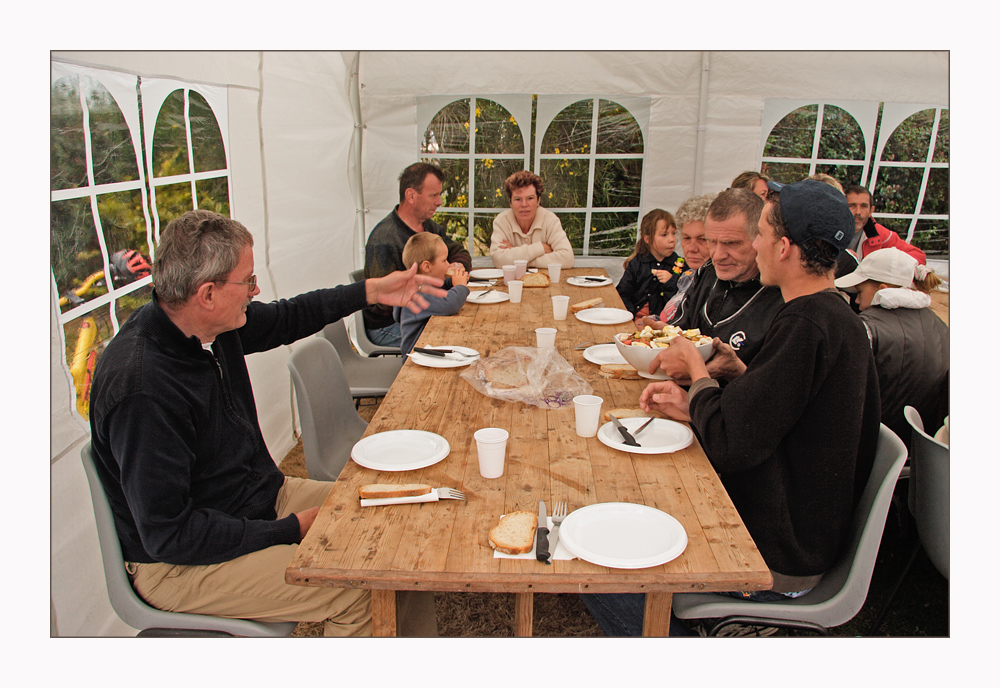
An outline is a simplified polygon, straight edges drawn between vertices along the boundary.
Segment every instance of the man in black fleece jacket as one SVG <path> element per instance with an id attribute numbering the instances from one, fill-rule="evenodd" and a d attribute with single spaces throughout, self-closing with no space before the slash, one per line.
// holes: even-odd
<path id="1" fill-rule="evenodd" d="M 769 592 L 750 599 L 768 599 L 768 595 L 797 596 L 811 590 L 843 551 L 854 509 L 867 481 L 874 459 L 880 421 L 878 379 L 864 327 L 834 286 L 833 272 L 839 255 L 853 234 L 853 220 L 843 195 L 820 181 L 807 180 L 787 185 L 776 185 L 759 221 L 759 232 L 754 242 L 762 284 L 779 286 L 785 304 L 777 313 L 759 352 L 724 389 L 710 377 L 701 356 L 689 341 L 680 337 L 659 355 L 650 372 L 660 369 L 669 375 L 693 380 L 687 392 L 671 381 L 650 384 L 640 396 L 640 407 L 690 422 L 775 579 Z M 614 634 L 629 634 L 634 628 L 611 628 Z M 635 599 L 625 599 L 622 604 L 635 608 Z M 594 612 L 601 622 L 602 609 Z"/>
<path id="2" fill-rule="evenodd" d="M 91 441 L 99 475 L 110 500 L 125 560 L 136 589 L 148 603 L 161 609 L 274 621 L 326 621 L 326 635 L 371 635 L 370 600 L 366 590 L 305 588 L 284 584 L 284 568 L 309 528 L 332 483 L 285 478 L 268 452 L 259 426 L 253 392 L 244 356 L 296 341 L 371 303 L 405 306 L 417 311 L 428 305 L 418 291 L 437 294 L 440 281 L 407 271 L 265 304 L 251 301 L 259 291 L 253 271 L 252 235 L 242 224 L 221 215 L 198 209 L 175 220 L 162 233 L 153 268 L 153 300 L 135 311 L 105 350 L 96 368 L 90 404 Z"/>

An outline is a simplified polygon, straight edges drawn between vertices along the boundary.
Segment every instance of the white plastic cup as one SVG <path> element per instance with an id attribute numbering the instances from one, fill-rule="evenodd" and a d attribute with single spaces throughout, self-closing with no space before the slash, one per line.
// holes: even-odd
<path id="1" fill-rule="evenodd" d="M 499 478 L 503 475 L 507 442 L 509 435 L 508 431 L 498 428 L 484 428 L 473 433 L 477 446 L 480 473 L 482 477 L 489 479 Z"/>
<path id="2" fill-rule="evenodd" d="M 575 412 L 576 428 L 577 435 L 581 437 L 593 437 L 597 435 L 599 424 L 601 411 L 603 402 L 603 398 L 593 395 L 580 395 L 573 398 Z"/>
<path id="3" fill-rule="evenodd" d="M 549 347 L 553 347 L 555 344 L 555 340 L 557 329 L 553 328 L 544 327 L 535 329 L 536 337 L 536 344 L 538 348 Z"/>
<path id="4" fill-rule="evenodd" d="M 553 316 L 555 320 L 560 321 L 566 320 L 567 316 L 570 297 L 567 295 L 556 295 L 551 297 L 553 306 Z"/>
<path id="5" fill-rule="evenodd" d="M 515 270 L 515 280 L 521 280 L 524 275 L 526 274 L 527 270 L 528 260 L 514 260 Z"/>
<path id="6" fill-rule="evenodd" d="M 504 265 L 502 267 L 504 284 L 507 285 L 511 281 L 516 280 L 516 266 L 512 265 Z"/>
<path id="7" fill-rule="evenodd" d="M 561 271 L 561 263 L 549 263 L 548 267 L 550 282 L 553 283 L 559 283 L 560 279 Z"/>
<path id="8" fill-rule="evenodd" d="M 507 285 L 511 303 L 521 303 L 522 297 L 523 281 L 517 280 L 512 280 Z"/>

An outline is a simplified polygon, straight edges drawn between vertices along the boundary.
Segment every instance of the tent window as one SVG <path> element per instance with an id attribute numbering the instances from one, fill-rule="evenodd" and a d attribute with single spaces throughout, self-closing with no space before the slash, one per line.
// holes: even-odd
<path id="1" fill-rule="evenodd" d="M 816 103 L 780 110 L 785 101 L 771 101 L 765 105 L 765 119 L 774 111 L 787 113 L 768 131 L 762 147 L 761 171 L 779 182 L 792 182 L 817 173 L 826 173 L 836 178 L 845 186 L 857 183 L 873 191 L 874 218 L 929 254 L 944 258 L 948 252 L 949 220 L 949 111 L 945 108 L 924 108 L 908 104 L 853 102 L 840 106 L 828 103 Z"/>
<path id="2" fill-rule="evenodd" d="M 626 255 L 632 250 L 637 236 L 644 161 L 644 133 L 634 114 L 619 102 L 597 98 L 578 100 L 560 108 L 549 121 L 543 123 L 532 106 L 530 120 L 513 116 L 512 109 L 529 113 L 526 96 L 509 96 L 510 102 L 502 103 L 486 97 L 472 97 L 449 102 L 435 110 L 423 133 L 420 148 L 421 159 L 439 165 L 445 173 L 442 207 L 434 218 L 456 240 L 467 244 L 473 256 L 488 256 L 494 216 L 510 207 L 502 186 L 509 174 L 528 168 L 543 178 L 546 187 L 541 204 L 559 215 L 576 253 L 584 255 Z M 544 126 L 544 134 L 536 139 L 534 131 Z M 533 105 L 546 97 L 532 97 Z"/>
<path id="3" fill-rule="evenodd" d="M 87 419 L 91 376 L 105 346 L 135 309 L 151 299 L 150 267 L 156 232 L 150 217 L 173 218 L 196 205 L 228 214 L 229 195 L 224 140 L 212 109 L 201 95 L 187 88 L 164 100 L 158 115 L 154 147 L 148 149 L 158 198 L 154 199 L 142 155 L 145 144 L 139 122 L 142 110 L 137 77 L 53 63 L 51 88 L 50 135 L 51 158 L 50 257 L 53 286 L 58 298 L 66 361 L 75 385 L 75 409 Z"/>

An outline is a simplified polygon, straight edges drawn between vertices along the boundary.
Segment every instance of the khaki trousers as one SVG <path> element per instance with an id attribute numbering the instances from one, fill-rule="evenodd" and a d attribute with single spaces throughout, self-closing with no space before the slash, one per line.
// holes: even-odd
<path id="1" fill-rule="evenodd" d="M 276 545 L 226 562 L 210 565 L 173 565 L 162 563 L 128 563 L 127 568 L 139 595 L 151 605 L 162 610 L 266 621 L 324 622 L 324 635 L 332 637 L 367 637 L 372 635 L 370 592 L 361 589 L 309 587 L 287 584 L 284 579 L 285 571 L 299 545 Z M 410 593 L 400 592 L 398 596 L 400 635 L 412 637 L 437 637 L 434 600 L 431 592 Z M 278 495 L 275 507 L 279 519 L 323 503 L 332 486 L 329 482 L 287 478 Z"/>

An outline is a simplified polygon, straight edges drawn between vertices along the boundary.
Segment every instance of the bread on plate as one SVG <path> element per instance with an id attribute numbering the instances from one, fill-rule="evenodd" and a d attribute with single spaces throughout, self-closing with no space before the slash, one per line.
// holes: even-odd
<path id="1" fill-rule="evenodd" d="M 598 297 L 590 299 L 575 304 L 571 304 L 570 307 L 571 312 L 576 313 L 586 309 L 602 306 L 604 302 L 602 297 Z"/>
<path id="2" fill-rule="evenodd" d="M 489 531 L 489 543 L 492 548 L 506 554 L 514 555 L 528 553 L 533 549 L 535 532 L 538 521 L 537 515 L 527 511 L 515 511 L 501 518 L 499 524 Z"/>
<path id="3" fill-rule="evenodd" d="M 663 414 L 655 411 L 651 412 L 646 412 L 641 409 L 635 408 L 617 408 L 608 410 L 604 414 L 604 420 L 609 423 L 612 415 L 619 419 L 632 417 L 647 418 L 666 418 Z"/>
<path id="4" fill-rule="evenodd" d="M 422 484 L 370 484 L 359 487 L 359 497 L 363 499 L 376 499 L 406 497 L 418 496 L 430 493 L 432 489 L 430 485 Z"/>
<path id="5" fill-rule="evenodd" d="M 605 364 L 600 366 L 599 375 L 604 378 L 630 380 L 638 380 L 642 379 L 637 370 L 637 369 L 627 363 L 623 364 Z"/>

